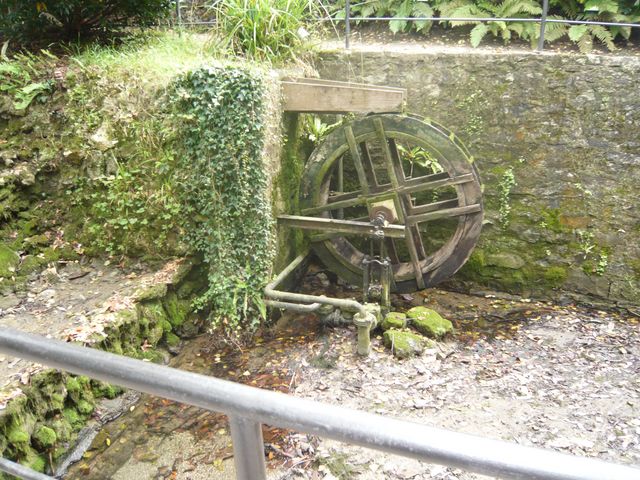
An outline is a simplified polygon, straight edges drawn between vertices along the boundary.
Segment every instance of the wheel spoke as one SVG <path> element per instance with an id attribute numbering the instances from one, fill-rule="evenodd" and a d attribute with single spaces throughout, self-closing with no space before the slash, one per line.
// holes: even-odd
<path id="1" fill-rule="evenodd" d="M 456 197 L 456 199 L 444 200 L 428 204 L 411 207 L 409 214 L 412 215 L 420 214 L 444 209 L 453 208 L 459 206 L 459 201 Z"/>
<path id="2" fill-rule="evenodd" d="M 346 126 L 344 129 L 345 135 L 350 151 L 361 187 L 364 194 L 369 194 L 369 185 L 365 171 L 362 162 L 361 156 L 351 126 Z"/>
<path id="3" fill-rule="evenodd" d="M 407 247 L 409 251 L 410 256 L 416 282 L 419 289 L 424 289 L 425 285 L 423 276 L 416 248 L 416 244 L 414 243 L 414 239 L 412 235 L 407 235 L 405 239 Z"/>
<path id="4" fill-rule="evenodd" d="M 438 219 L 461 216 L 474 213 L 481 212 L 482 208 L 480 204 L 474 204 L 466 206 L 445 209 L 408 216 L 406 219 L 406 225 L 409 226 L 416 225 L 421 222 L 430 221 Z"/>
<path id="5" fill-rule="evenodd" d="M 398 188 L 399 184 L 398 178 L 396 174 L 396 168 L 395 168 L 392 156 L 382 122 L 381 118 L 375 118 L 374 123 L 378 139 L 382 145 L 383 155 L 387 171 L 391 184 L 393 188 Z"/>
<path id="6" fill-rule="evenodd" d="M 465 174 L 451 177 L 445 172 L 436 174 L 428 175 L 409 180 L 402 186 L 397 189 L 397 192 L 401 194 L 415 193 L 427 190 L 432 190 L 439 188 L 473 182 L 476 181 L 472 173 Z"/>
<path id="7" fill-rule="evenodd" d="M 399 152 L 395 139 L 389 138 L 388 141 L 389 150 L 391 155 L 393 164 L 398 182 L 404 184 L 406 179 L 402 165 L 402 159 Z"/>
<path id="8" fill-rule="evenodd" d="M 374 188 L 378 186 L 378 183 L 371 157 L 367 144 L 363 142 L 359 144 L 362 154 L 362 162 L 365 173 L 366 176 L 370 185 L 374 186 Z"/>

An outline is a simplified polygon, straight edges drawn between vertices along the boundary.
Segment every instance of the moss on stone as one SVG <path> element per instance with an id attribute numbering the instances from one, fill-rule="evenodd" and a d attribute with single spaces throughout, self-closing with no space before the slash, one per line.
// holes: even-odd
<path id="1" fill-rule="evenodd" d="M 95 398 L 105 398 L 112 399 L 124 391 L 122 388 L 118 386 L 112 385 L 106 382 L 96 381 L 92 381 L 92 390 Z"/>
<path id="2" fill-rule="evenodd" d="M 25 430 L 23 426 L 14 422 L 7 430 L 6 435 L 8 440 L 10 444 L 28 444 L 30 441 L 30 437 L 29 433 Z"/>
<path id="3" fill-rule="evenodd" d="M 173 292 L 168 293 L 163 302 L 170 324 L 175 327 L 181 326 L 191 311 L 191 302 L 188 300 L 183 300 L 179 299 L 177 294 Z"/>
<path id="4" fill-rule="evenodd" d="M 42 425 L 36 429 L 32 438 L 38 448 L 45 449 L 50 448 L 54 446 L 57 440 L 57 436 L 54 430 L 49 427 Z"/>
<path id="5" fill-rule="evenodd" d="M 10 277 L 14 275 L 17 268 L 20 262 L 20 258 L 19 255 L 7 246 L 0 243 L 0 277 Z"/>
<path id="6" fill-rule="evenodd" d="M 384 343 L 386 347 L 391 349 L 394 356 L 400 359 L 404 359 L 421 354 L 424 350 L 426 343 L 426 339 L 418 334 L 412 332 L 393 329 L 390 329 L 384 332 L 383 337 Z"/>
<path id="7" fill-rule="evenodd" d="M 165 340 L 166 344 L 170 347 L 174 347 L 178 346 L 181 340 L 178 336 L 170 332 L 169 332 L 165 334 Z"/>
<path id="8" fill-rule="evenodd" d="M 80 383 L 77 377 L 71 377 L 71 376 L 67 378 L 66 384 L 66 388 L 69 393 L 78 393 L 80 392 L 82 388 Z"/>
<path id="9" fill-rule="evenodd" d="M 422 334 L 434 338 L 438 338 L 453 331 L 453 325 L 449 320 L 445 319 L 436 311 L 425 307 L 420 306 L 410 309 L 407 313 L 412 327 Z"/>
<path id="10" fill-rule="evenodd" d="M 57 439 L 61 442 L 66 442 L 70 440 L 74 429 L 67 419 L 63 416 L 59 416 L 49 422 L 50 428 L 55 432 Z"/>
<path id="11" fill-rule="evenodd" d="M 47 465 L 47 461 L 45 457 L 36 453 L 35 451 L 31 450 L 25 458 L 20 461 L 21 464 L 35 471 L 40 473 L 44 473 Z"/>
<path id="12" fill-rule="evenodd" d="M 65 420 L 69 423 L 74 430 L 81 428 L 84 422 L 82 417 L 75 408 L 69 407 L 63 410 L 63 416 Z"/>
<path id="13" fill-rule="evenodd" d="M 568 274 L 566 268 L 557 266 L 547 268 L 544 272 L 544 278 L 547 285 L 556 288 L 562 285 L 566 281 Z"/>
<path id="14" fill-rule="evenodd" d="M 88 401 L 84 399 L 82 399 L 76 403 L 76 405 L 78 412 L 83 415 L 90 415 L 93 411 L 95 407 L 93 404 Z"/>
<path id="15" fill-rule="evenodd" d="M 407 319 L 406 314 L 399 312 L 388 312 L 385 317 L 381 324 L 381 328 L 385 331 L 391 329 L 402 329 L 406 327 Z"/>
<path id="16" fill-rule="evenodd" d="M 135 300 L 141 302 L 153 300 L 162 299 L 166 295 L 167 291 L 167 284 L 161 283 L 146 288 L 139 291 L 135 293 Z"/>

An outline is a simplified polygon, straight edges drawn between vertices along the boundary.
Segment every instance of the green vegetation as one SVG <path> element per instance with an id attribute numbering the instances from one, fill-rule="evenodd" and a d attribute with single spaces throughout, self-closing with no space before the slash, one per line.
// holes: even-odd
<path id="1" fill-rule="evenodd" d="M 216 15 L 219 31 L 222 37 L 222 43 L 225 47 L 229 46 L 234 52 L 263 60 L 290 58 L 296 55 L 299 51 L 304 39 L 306 22 L 311 15 L 316 9 L 312 0 L 222 0 L 215 4 Z"/>
<path id="2" fill-rule="evenodd" d="M 202 253 L 209 268 L 209 290 L 197 302 L 201 307 L 210 306 L 212 328 L 222 327 L 229 333 L 254 330 L 267 315 L 262 296 L 274 253 L 270 199 L 267 198 L 267 176 L 262 159 L 265 91 L 261 72 L 232 67 L 208 67 L 189 73 L 180 81 L 177 88 L 178 108 L 182 119 L 180 164 L 176 172 L 179 189 L 178 194 L 183 203 L 182 214 L 187 222 L 184 228 L 186 240 L 193 249 Z"/>
<path id="3" fill-rule="evenodd" d="M 375 0 L 352 4 L 352 15 L 362 17 L 449 17 L 472 18 L 500 17 L 505 18 L 540 18 L 542 1 L 536 0 L 505 0 L 499 1 L 481 0 Z M 640 3 L 634 0 L 551 0 L 550 5 L 549 18 L 594 21 L 633 23 L 640 19 Z M 567 25 L 551 23 L 546 26 L 545 41 L 550 43 L 565 37 L 576 43 L 583 53 L 590 53 L 596 40 L 610 50 L 616 50 L 614 42 L 615 38 L 630 39 L 631 27 L 607 27 L 595 25 Z M 536 44 L 539 37 L 539 24 L 518 22 L 497 22 L 478 23 L 467 21 L 444 21 L 440 24 L 452 27 L 463 27 L 473 25 L 470 31 L 470 43 L 477 47 L 488 34 L 507 43 L 515 37 Z M 426 33 L 430 30 L 432 22 L 420 20 L 410 22 L 405 20 L 392 20 L 388 25 L 392 33 L 414 31 Z M 339 0 L 334 4 L 335 18 L 344 18 L 344 0 Z"/>
<path id="4" fill-rule="evenodd" d="M 503 173 L 499 183 L 499 221 L 502 228 L 505 229 L 509 223 L 511 210 L 510 199 L 510 195 L 513 188 L 516 184 L 514 172 L 512 167 L 508 167 Z"/>
<path id="5" fill-rule="evenodd" d="M 150 25 L 165 17 L 169 13 L 172 1 L 164 0 L 111 0 L 107 1 L 97 0 L 5 0 L 0 6 L 0 38 L 23 43 L 37 41 L 77 40 L 93 34 L 111 32 L 128 25 Z"/>

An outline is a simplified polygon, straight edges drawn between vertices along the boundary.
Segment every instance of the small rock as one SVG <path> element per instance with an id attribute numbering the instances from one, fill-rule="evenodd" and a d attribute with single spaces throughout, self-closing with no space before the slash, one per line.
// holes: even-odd
<path id="1" fill-rule="evenodd" d="M 490 266 L 494 266 L 504 268 L 515 269 L 519 269 L 525 265 L 525 261 L 519 256 L 515 254 L 506 252 L 500 252 L 492 255 L 488 255 L 486 259 L 486 264 Z"/>
<path id="2" fill-rule="evenodd" d="M 322 287 L 326 288 L 330 286 L 330 281 L 327 275 L 323 272 L 317 274 L 316 278 L 317 278 Z"/>
<path id="3" fill-rule="evenodd" d="M 406 314 L 399 312 L 388 312 L 381 324 L 381 328 L 386 331 L 392 328 L 395 329 L 401 329 L 405 328 L 407 323 L 407 319 Z"/>
<path id="4" fill-rule="evenodd" d="M 391 349 L 393 354 L 399 359 L 403 359 L 418 355 L 424 351 L 425 345 L 428 341 L 423 337 L 412 332 L 411 332 L 392 329 L 385 331 L 383 336 L 385 346 Z"/>
<path id="5" fill-rule="evenodd" d="M 422 306 L 411 308 L 407 313 L 407 315 L 411 321 L 411 326 L 424 335 L 435 338 L 441 337 L 453 331 L 453 325 L 449 320 L 445 319 L 436 311 Z"/>

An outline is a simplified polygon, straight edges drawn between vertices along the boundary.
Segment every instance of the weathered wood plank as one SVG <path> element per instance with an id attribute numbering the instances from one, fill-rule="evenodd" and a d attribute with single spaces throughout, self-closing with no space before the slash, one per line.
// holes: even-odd
<path id="1" fill-rule="evenodd" d="M 368 113 L 401 112 L 404 106 L 407 90 L 399 88 L 313 79 L 286 79 L 281 82 L 284 102 L 283 103 L 284 111 L 326 113 L 338 113 L 357 112 Z"/>

